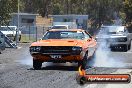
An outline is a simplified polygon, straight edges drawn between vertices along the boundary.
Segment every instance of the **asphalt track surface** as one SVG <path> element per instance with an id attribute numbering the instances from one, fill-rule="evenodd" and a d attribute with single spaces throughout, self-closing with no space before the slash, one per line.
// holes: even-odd
<path id="1" fill-rule="evenodd" d="M 78 71 L 77 64 L 75 63 L 58 64 L 52 63 L 43 63 L 43 66 L 41 70 L 33 70 L 32 65 L 32 58 L 29 53 L 29 45 L 31 44 L 19 44 L 20 48 L 18 49 L 12 49 L 8 48 L 0 54 L 0 88 L 132 88 L 132 83 L 126 84 L 121 83 L 113 84 L 102 84 L 104 83 L 97 84 L 97 83 L 81 85 L 77 84 L 76 79 L 76 78 Z M 109 51 L 106 50 L 105 52 L 98 53 L 102 55 L 90 61 L 88 65 L 87 73 L 92 74 L 92 73 L 103 74 L 109 74 L 113 73 L 122 74 L 132 74 L 132 49 L 127 52 Z M 104 55 L 106 55 L 106 51 L 107 53 L 107 57 L 103 56 Z M 105 59 L 102 59 L 102 57 L 105 57 Z M 90 69 L 89 67 L 90 65 L 91 67 Z"/>

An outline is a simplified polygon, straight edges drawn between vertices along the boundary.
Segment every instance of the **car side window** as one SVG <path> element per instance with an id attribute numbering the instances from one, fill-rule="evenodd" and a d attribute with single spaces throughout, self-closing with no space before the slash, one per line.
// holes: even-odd
<path id="1" fill-rule="evenodd" d="M 91 38 L 90 34 L 85 31 L 84 33 L 85 37 L 85 39 L 87 39 Z"/>

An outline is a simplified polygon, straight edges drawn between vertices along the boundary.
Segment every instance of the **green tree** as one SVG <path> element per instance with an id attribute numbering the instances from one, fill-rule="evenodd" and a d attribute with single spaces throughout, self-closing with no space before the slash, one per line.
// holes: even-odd
<path id="1" fill-rule="evenodd" d="M 49 15 L 54 15 L 73 14 L 82 14 L 89 15 L 89 19 L 93 28 L 97 28 L 101 26 L 103 24 L 108 24 L 108 25 L 116 23 L 116 20 L 121 19 L 123 19 L 124 21 L 125 16 L 123 12 L 124 9 L 123 4 L 123 0 L 21 0 L 24 4 L 24 11 L 22 12 L 36 12 L 40 14 L 40 15 L 44 17 Z M 127 3 L 125 5 L 125 13 L 127 13 L 128 15 L 126 20 L 129 19 L 129 15 L 127 10 L 128 10 Z M 128 1 L 132 1 L 130 0 L 125 0 Z"/>
<path id="2" fill-rule="evenodd" d="M 51 1 L 53 0 L 29 0 L 32 1 L 32 6 L 35 10 L 36 12 L 40 14 L 40 15 L 44 17 L 47 16 L 48 16 L 48 15 L 50 11 L 51 5 Z"/>
<path id="3" fill-rule="evenodd" d="M 124 10 L 126 17 L 125 21 L 127 26 L 130 28 L 132 28 L 132 0 L 124 0 Z"/>
<path id="4" fill-rule="evenodd" d="M 92 27 L 99 27 L 103 24 L 107 25 L 114 24 L 114 22 L 112 21 L 122 18 L 120 14 L 120 13 L 122 6 L 122 0 L 85 0 L 85 5 L 86 3 L 85 8 L 86 14 L 90 15 L 89 16 L 89 18 L 91 22 Z"/>
<path id="5" fill-rule="evenodd" d="M 11 14 L 12 12 L 16 12 L 17 10 L 17 0 L 0 0 L 0 24 L 2 25 L 4 23 L 9 23 L 9 18 L 10 20 Z"/>
<path id="6" fill-rule="evenodd" d="M 34 0 L 20 0 L 20 6 L 21 4 L 20 8 L 21 6 L 21 12 L 31 13 L 35 13 L 36 11 L 36 6 L 33 5 L 35 5 L 33 1 Z"/>

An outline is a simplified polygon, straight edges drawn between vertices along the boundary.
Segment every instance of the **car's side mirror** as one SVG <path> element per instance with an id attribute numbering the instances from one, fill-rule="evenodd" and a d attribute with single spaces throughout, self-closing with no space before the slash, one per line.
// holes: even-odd
<path id="1" fill-rule="evenodd" d="M 88 41 L 89 42 L 93 39 L 90 38 L 86 40 Z"/>
<path id="2" fill-rule="evenodd" d="M 41 38 L 40 38 L 39 41 L 43 39 Z"/>

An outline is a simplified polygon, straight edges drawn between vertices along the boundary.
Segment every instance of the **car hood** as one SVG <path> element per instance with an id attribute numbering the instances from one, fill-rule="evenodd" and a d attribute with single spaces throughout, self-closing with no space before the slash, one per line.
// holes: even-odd
<path id="1" fill-rule="evenodd" d="M 113 34 L 109 37 L 112 38 L 116 38 L 127 37 L 125 34 Z"/>
<path id="2" fill-rule="evenodd" d="M 97 34 L 96 39 L 101 38 L 117 38 L 124 37 L 128 37 L 124 34 L 112 34 L 110 35 L 98 35 Z"/>
<path id="3" fill-rule="evenodd" d="M 68 39 L 49 39 L 47 40 L 41 40 L 37 42 L 32 43 L 31 46 L 78 46 L 82 47 L 85 41 L 86 40 L 82 40 Z"/>

